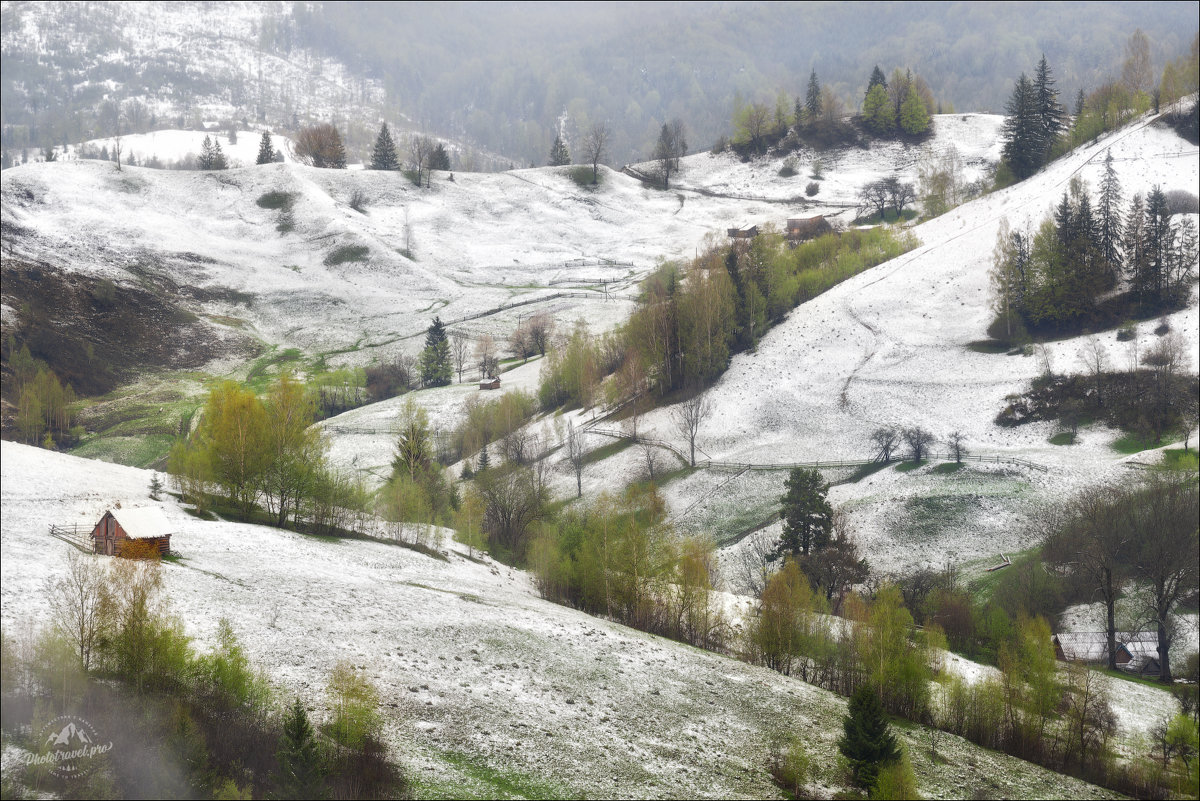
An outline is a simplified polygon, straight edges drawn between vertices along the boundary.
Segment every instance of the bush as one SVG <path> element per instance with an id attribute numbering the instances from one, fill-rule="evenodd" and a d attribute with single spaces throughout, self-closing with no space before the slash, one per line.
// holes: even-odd
<path id="1" fill-rule="evenodd" d="M 269 191 L 260 196 L 256 201 L 257 205 L 265 209 L 280 210 L 290 210 L 294 202 L 294 197 L 293 193 L 278 191 Z"/>
<path id="2" fill-rule="evenodd" d="M 812 197 L 818 194 L 820 187 L 819 182 L 813 181 L 808 183 L 805 191 L 807 196 Z"/>
<path id="3" fill-rule="evenodd" d="M 365 193 L 360 189 L 355 189 L 349 200 L 349 204 L 351 208 L 360 213 L 365 214 L 368 199 Z"/>
<path id="4" fill-rule="evenodd" d="M 335 249 L 326 256 L 323 263 L 327 266 L 334 266 L 349 262 L 364 262 L 368 260 L 369 250 L 368 246 L 358 245 L 347 245 Z"/>
<path id="5" fill-rule="evenodd" d="M 575 184 L 583 188 L 592 188 L 602 181 L 603 177 L 603 172 L 596 171 L 596 183 L 593 183 L 593 171 L 591 167 L 586 165 L 572 167 L 568 172 L 569 176 Z"/>
<path id="6" fill-rule="evenodd" d="M 772 777 L 779 786 L 794 797 L 800 798 L 812 767 L 811 759 L 799 738 L 793 735 L 788 741 L 777 748 L 771 759 L 770 770 Z"/>
<path id="7" fill-rule="evenodd" d="M 781 168 L 778 173 L 779 177 L 789 178 L 798 174 L 798 162 L 795 156 L 790 156 L 785 159 Z"/>
<path id="8" fill-rule="evenodd" d="M 1200 199 L 1193 193 L 1183 190 L 1175 189 L 1165 193 L 1169 215 L 1184 214 L 1195 214 L 1200 213 Z"/>

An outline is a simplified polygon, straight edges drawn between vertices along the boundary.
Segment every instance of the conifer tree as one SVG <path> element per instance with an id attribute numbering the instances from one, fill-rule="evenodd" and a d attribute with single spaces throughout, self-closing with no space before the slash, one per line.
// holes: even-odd
<path id="1" fill-rule="evenodd" d="M 549 166 L 565 166 L 571 163 L 569 152 L 559 133 L 556 136 L 550 153 Z"/>
<path id="2" fill-rule="evenodd" d="M 282 736 L 280 737 L 277 755 L 280 767 L 279 783 L 283 798 L 319 798 L 324 772 L 323 759 L 312 726 L 298 697 L 284 715 Z"/>
<path id="3" fill-rule="evenodd" d="M 213 169 L 214 154 L 212 141 L 210 136 L 206 135 L 202 143 L 201 151 L 197 163 L 200 170 L 209 170 Z"/>
<path id="4" fill-rule="evenodd" d="M 490 460 L 487 443 L 485 444 L 481 450 L 478 461 L 478 466 L 476 472 L 476 476 L 485 473 L 490 467 Z"/>
<path id="5" fill-rule="evenodd" d="M 1144 204 L 1141 194 L 1137 192 L 1132 199 L 1130 207 L 1125 219 L 1123 245 L 1124 271 L 1135 294 L 1139 293 L 1139 281 L 1144 277 L 1144 229 L 1145 225 Z"/>
<path id="6" fill-rule="evenodd" d="M 269 131 L 264 130 L 260 140 L 260 145 L 256 160 L 256 165 L 263 165 L 273 163 L 275 153 L 274 148 Z"/>
<path id="7" fill-rule="evenodd" d="M 370 168 L 374 170 L 389 170 L 393 171 L 399 169 L 399 161 L 393 140 L 386 122 L 384 122 L 376 139 L 373 150 Z"/>
<path id="8" fill-rule="evenodd" d="M 1057 92 L 1054 87 L 1056 83 L 1044 54 L 1037 66 L 1033 83 L 1043 151 L 1040 155 L 1040 163 L 1044 163 L 1048 158 L 1050 150 L 1066 128 L 1065 110 L 1058 101 Z"/>
<path id="9" fill-rule="evenodd" d="M 333 126 L 331 138 L 328 163 L 327 166 L 334 169 L 346 169 L 347 165 L 345 149 L 339 131 Z"/>
<path id="10" fill-rule="evenodd" d="M 445 328 L 440 319 L 436 317 L 427 330 L 426 340 L 420 361 L 422 381 L 425 386 L 444 386 L 450 384 L 453 374 L 450 347 Z"/>
<path id="11" fill-rule="evenodd" d="M 1101 181 L 1098 212 L 1098 241 L 1101 257 L 1108 273 L 1108 286 L 1115 286 L 1122 271 L 1122 256 L 1121 247 L 1124 227 L 1121 215 L 1121 186 L 1113 165 L 1113 158 L 1110 151 L 1106 154 L 1104 175 Z"/>
<path id="12" fill-rule="evenodd" d="M 1043 122 L 1038 110 L 1036 90 L 1026 75 L 1022 73 L 1005 108 L 1003 157 L 1015 177 L 1020 180 L 1029 177 L 1040 167 L 1047 148 L 1043 136 Z"/>
<path id="13" fill-rule="evenodd" d="M 212 142 L 212 147 L 211 166 L 207 169 L 216 170 L 223 170 L 227 169 L 228 165 L 226 158 L 222 150 L 218 139 L 214 138 Z"/>
<path id="14" fill-rule="evenodd" d="M 772 558 L 784 556 L 806 556 L 822 549 L 828 544 L 832 528 L 833 510 L 826 498 L 827 489 L 819 472 L 814 469 L 794 468 L 785 483 L 786 492 L 782 499 L 783 532 Z"/>
<path id="15" fill-rule="evenodd" d="M 430 156 L 429 163 L 429 170 L 449 171 L 451 169 L 450 158 L 444 144 L 439 141 L 434 148 Z"/>
<path id="16" fill-rule="evenodd" d="M 930 124 L 929 114 L 914 85 L 910 83 L 904 100 L 901 106 L 899 121 L 900 128 L 907 134 L 914 135 L 926 132 Z"/>
<path id="17" fill-rule="evenodd" d="M 811 72 L 807 90 L 805 104 L 805 109 L 806 119 L 809 125 L 815 123 L 820 116 L 822 108 L 821 89 L 815 69 Z"/>
<path id="18" fill-rule="evenodd" d="M 882 86 L 886 92 L 887 87 L 887 83 L 885 75 L 878 65 L 876 65 L 873 70 L 868 83 L 867 91 L 868 95 L 875 86 Z"/>
<path id="19" fill-rule="evenodd" d="M 895 127 L 895 114 L 884 84 L 876 84 L 869 91 L 863 104 L 863 119 L 868 129 L 873 133 L 880 136 L 885 136 L 891 133 Z"/>
<path id="20" fill-rule="evenodd" d="M 901 754 L 896 737 L 891 732 L 877 688 L 869 684 L 863 684 L 856 689 L 849 702 L 848 712 L 843 721 L 844 734 L 838 743 L 840 752 L 849 760 L 855 783 L 869 791 L 874 789 L 880 768 L 900 759 Z"/>

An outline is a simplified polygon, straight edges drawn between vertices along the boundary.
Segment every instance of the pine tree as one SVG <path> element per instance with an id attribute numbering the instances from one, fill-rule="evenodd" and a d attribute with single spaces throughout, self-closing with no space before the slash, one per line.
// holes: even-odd
<path id="1" fill-rule="evenodd" d="M 325 770 L 318 743 L 304 707 L 298 698 L 284 715 L 283 728 L 277 752 L 280 769 L 279 783 L 282 797 L 302 799 L 320 798 Z"/>
<path id="2" fill-rule="evenodd" d="M 449 171 L 451 167 L 449 154 L 443 143 L 439 142 L 434 148 L 429 161 L 429 170 Z"/>
<path id="3" fill-rule="evenodd" d="M 821 89 L 815 69 L 811 72 L 807 90 L 805 104 L 806 121 L 811 125 L 817 121 L 821 113 L 822 109 Z"/>
<path id="4" fill-rule="evenodd" d="M 1040 158 L 1039 166 L 1048 159 L 1050 150 L 1066 128 L 1066 111 L 1058 102 L 1057 93 L 1054 88 L 1055 82 L 1044 53 L 1035 71 L 1033 83 L 1043 149 Z"/>
<path id="5" fill-rule="evenodd" d="M 814 469 L 794 468 L 785 483 L 787 491 L 781 500 L 782 508 L 783 532 L 772 558 L 784 556 L 805 556 L 823 549 L 829 542 L 832 527 L 833 511 L 826 498 L 827 489 L 819 472 Z"/>
<path id="6" fill-rule="evenodd" d="M 1073 114 L 1075 123 L 1077 125 L 1085 110 L 1085 95 L 1083 90 L 1081 87 L 1078 91 Z"/>
<path id="7" fill-rule="evenodd" d="M 439 318 L 435 318 L 427 330 L 425 345 L 421 356 L 420 363 L 422 381 L 425 386 L 445 386 L 451 382 L 453 372 L 449 342 L 444 326 Z"/>
<path id="8" fill-rule="evenodd" d="M 874 68 L 870 77 L 867 89 L 867 95 L 876 86 L 882 86 L 886 92 L 887 86 L 887 82 L 884 73 L 877 64 Z"/>
<path id="9" fill-rule="evenodd" d="M 490 467 L 490 459 L 486 443 L 481 450 L 478 461 L 478 467 L 476 471 L 476 475 L 480 475 L 486 472 Z"/>
<path id="10" fill-rule="evenodd" d="M 347 165 L 345 149 L 339 131 L 333 126 L 327 166 L 328 168 L 339 169 L 346 169 Z"/>
<path id="11" fill-rule="evenodd" d="M 210 136 L 206 135 L 202 143 L 201 151 L 197 163 L 200 170 L 209 170 L 213 169 L 214 154 L 212 141 Z"/>
<path id="12" fill-rule="evenodd" d="M 855 783 L 868 791 L 874 789 L 880 768 L 901 759 L 901 753 L 896 737 L 891 733 L 878 691 L 871 684 L 863 684 L 856 689 L 849 702 L 848 712 L 843 721 L 844 734 L 838 743 L 840 752 L 850 763 Z"/>
<path id="13" fill-rule="evenodd" d="M 1125 274 L 1135 295 L 1141 294 L 1142 289 L 1140 283 L 1145 277 L 1144 233 L 1145 223 L 1144 205 L 1142 197 L 1139 192 L 1132 198 L 1130 208 L 1125 219 L 1123 243 L 1124 269 Z"/>
<path id="14" fill-rule="evenodd" d="M 549 166 L 562 166 L 569 165 L 571 161 L 568 150 L 560 135 L 557 133 L 550 153 Z"/>
<path id="15" fill-rule="evenodd" d="M 1139 282 L 1143 297 L 1156 305 L 1161 305 L 1167 298 L 1166 294 L 1173 241 L 1173 233 L 1170 223 L 1170 213 L 1165 195 L 1159 186 L 1155 185 L 1147 196 L 1145 210 L 1145 220 L 1143 236 L 1143 277 Z"/>
<path id="16" fill-rule="evenodd" d="M 1026 75 L 1022 73 L 1005 108 L 1003 158 L 1016 178 L 1022 180 L 1033 174 L 1041 165 L 1047 148 L 1044 141 L 1042 119 L 1038 111 L 1036 90 Z"/>
<path id="17" fill-rule="evenodd" d="M 399 162 L 394 143 L 385 121 L 381 128 L 374 145 L 370 168 L 374 170 L 389 170 L 393 171 L 399 169 Z"/>
<path id="18" fill-rule="evenodd" d="M 256 165 L 263 165 L 273 163 L 275 151 L 269 131 L 264 130 L 260 140 L 260 145 L 256 160 Z"/>
<path id="19" fill-rule="evenodd" d="M 930 119 L 924 103 L 918 94 L 914 85 L 910 84 L 901 107 L 899 121 L 900 128 L 909 135 L 917 135 L 927 131 L 930 124 Z"/>
<path id="20" fill-rule="evenodd" d="M 883 84 L 877 84 L 869 90 L 863 105 L 863 115 L 864 123 L 871 132 L 879 136 L 885 136 L 893 132 L 895 125 L 895 117 L 893 107 Z"/>
<path id="21" fill-rule="evenodd" d="M 1107 284 L 1109 288 L 1116 285 L 1122 270 L 1122 257 L 1121 246 L 1124 227 L 1121 215 L 1121 186 L 1113 165 L 1113 157 L 1109 150 L 1105 160 L 1105 172 L 1101 181 L 1098 214 L 1098 235 L 1100 254 L 1108 274 Z"/>
<path id="22" fill-rule="evenodd" d="M 223 170 L 227 169 L 228 165 L 226 158 L 222 150 L 218 139 L 214 138 L 212 144 L 211 166 L 207 169 L 216 170 Z"/>

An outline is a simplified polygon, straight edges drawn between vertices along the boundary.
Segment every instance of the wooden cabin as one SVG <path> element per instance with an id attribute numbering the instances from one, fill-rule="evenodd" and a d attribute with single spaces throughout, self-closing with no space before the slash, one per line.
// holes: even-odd
<path id="1" fill-rule="evenodd" d="M 731 228 L 727 229 L 727 234 L 729 238 L 736 239 L 752 239 L 758 235 L 759 231 L 757 224 L 742 228 Z"/>
<path id="2" fill-rule="evenodd" d="M 1116 665 L 1121 670 L 1146 676 L 1158 675 L 1160 668 L 1158 660 L 1158 641 L 1156 632 L 1116 632 Z M 1061 661 L 1076 661 L 1100 665 L 1107 664 L 1108 658 L 1107 636 L 1106 632 L 1073 632 L 1056 634 L 1053 638 L 1056 658 Z"/>
<path id="3" fill-rule="evenodd" d="M 791 218 L 787 220 L 785 234 L 789 242 L 796 243 L 816 238 L 825 234 L 833 232 L 833 227 L 822 214 L 808 218 Z"/>
<path id="4" fill-rule="evenodd" d="M 480 381 L 479 386 L 479 390 L 499 390 L 501 387 L 501 380 L 499 376 L 495 377 L 489 378 Z"/>
<path id="5" fill-rule="evenodd" d="M 160 508 L 155 507 L 107 510 L 92 530 L 93 552 L 119 557 L 127 542 L 132 540 L 149 541 L 161 556 L 167 554 L 170 549 L 170 524 Z"/>

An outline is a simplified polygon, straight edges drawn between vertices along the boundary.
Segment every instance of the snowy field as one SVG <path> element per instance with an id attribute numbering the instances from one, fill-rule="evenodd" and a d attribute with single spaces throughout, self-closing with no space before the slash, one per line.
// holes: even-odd
<path id="1" fill-rule="evenodd" d="M 379 687 L 388 743 L 421 785 L 493 793 L 460 767 L 462 762 L 539 779 L 564 796 L 774 797 L 778 792 L 766 777 L 765 764 L 772 740 L 791 731 L 801 732 L 817 766 L 832 766 L 845 700 L 765 669 L 653 637 L 540 600 L 524 574 L 490 562 L 476 563 L 454 550 L 446 563 L 393 546 L 365 541 L 328 541 L 257 526 L 199 521 L 169 501 L 160 505 L 175 528 L 172 544 L 184 558 L 163 566 L 167 596 L 199 646 L 212 644 L 218 619 L 228 616 L 254 663 L 266 669 L 284 701 L 295 694 L 324 715 L 324 684 L 333 665 L 346 660 L 361 668 Z M 108 508 L 150 505 L 148 472 L 4 442 L 0 444 L 0 598 L 6 635 L 43 618 L 43 581 L 62 572 L 70 546 L 45 534 L 49 522 L 91 524 Z M 930 762 L 922 730 L 898 729 L 912 756 L 921 789 L 928 797 L 956 797 L 987 775 L 1005 797 L 1108 797 L 1097 789 L 949 737 L 937 764 Z M 822 767 L 813 791 L 825 796 L 842 789 L 830 768 Z"/>

